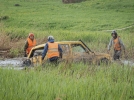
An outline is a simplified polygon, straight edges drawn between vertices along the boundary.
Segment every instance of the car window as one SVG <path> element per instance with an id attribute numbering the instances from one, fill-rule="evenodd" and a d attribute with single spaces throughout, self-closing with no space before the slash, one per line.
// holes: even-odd
<path id="1" fill-rule="evenodd" d="M 61 47 L 63 52 L 61 53 L 64 55 L 70 54 L 69 53 L 69 45 L 67 44 L 60 44 Z"/>
<path id="2" fill-rule="evenodd" d="M 34 56 L 38 56 L 43 54 L 42 53 L 44 48 L 37 48 L 39 49 L 32 50 L 31 55 L 30 53 L 30 58 Z"/>
<path id="3" fill-rule="evenodd" d="M 76 52 L 83 53 L 85 52 L 85 50 L 82 46 L 81 44 L 73 44 L 71 45 L 72 49 L 72 52 Z"/>
<path id="4" fill-rule="evenodd" d="M 35 50 L 34 52 L 34 56 L 37 56 L 42 55 L 43 49 L 39 49 L 41 50 Z"/>

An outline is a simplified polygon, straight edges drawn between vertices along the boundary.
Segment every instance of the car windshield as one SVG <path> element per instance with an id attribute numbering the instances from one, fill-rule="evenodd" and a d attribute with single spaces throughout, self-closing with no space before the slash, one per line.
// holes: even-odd
<path id="1" fill-rule="evenodd" d="M 36 50 L 35 49 L 34 54 L 33 56 L 37 56 L 42 55 L 43 49 L 38 49 L 40 50 Z"/>
<path id="2" fill-rule="evenodd" d="M 32 50 L 31 55 L 30 53 L 30 58 L 34 56 L 37 56 L 42 55 L 42 54 L 44 47 L 43 47 L 36 49 Z"/>

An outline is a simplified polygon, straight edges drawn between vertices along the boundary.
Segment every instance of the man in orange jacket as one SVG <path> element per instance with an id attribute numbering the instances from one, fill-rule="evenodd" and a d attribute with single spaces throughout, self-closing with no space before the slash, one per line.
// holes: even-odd
<path id="1" fill-rule="evenodd" d="M 119 37 L 116 31 L 113 31 L 111 34 L 112 37 L 109 43 L 108 48 L 108 54 L 112 45 L 113 45 L 114 51 L 113 59 L 116 60 L 118 59 L 119 60 L 121 53 L 122 47 L 124 51 L 125 54 L 125 47 L 123 43 Z"/>
<path id="2" fill-rule="evenodd" d="M 30 52 L 32 48 L 32 47 L 36 46 L 36 40 L 34 38 L 34 34 L 33 33 L 29 33 L 29 35 L 25 44 L 24 49 L 24 57 L 28 57 L 27 56 Z"/>
<path id="3" fill-rule="evenodd" d="M 54 37 L 52 36 L 48 36 L 48 41 L 45 46 L 42 54 L 42 61 L 46 55 L 47 53 L 47 57 L 50 62 L 54 62 L 54 64 L 57 64 L 58 59 L 61 58 L 62 58 L 62 50 L 59 44 L 54 42 Z"/>

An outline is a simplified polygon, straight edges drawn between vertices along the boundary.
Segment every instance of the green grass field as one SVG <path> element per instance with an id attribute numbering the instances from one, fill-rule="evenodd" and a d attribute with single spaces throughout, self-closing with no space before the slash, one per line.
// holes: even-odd
<path id="1" fill-rule="evenodd" d="M 11 51 L 15 56 L 18 53 L 23 52 L 23 46 L 29 32 L 33 32 L 38 40 L 46 37 L 49 35 L 53 35 L 56 41 L 66 41 L 70 40 L 72 41 L 81 39 L 87 44 L 90 49 L 94 51 L 106 53 L 108 43 L 111 37 L 111 31 L 105 31 L 108 30 L 116 30 L 124 43 L 126 47 L 126 54 L 129 60 L 130 59 L 134 58 L 134 0 L 86 0 L 80 3 L 64 4 L 63 5 L 62 0 L 0 0 L 0 43 L 2 43 L 1 40 L 5 41 L 7 39 L 8 43 L 10 41 L 9 37 L 12 39 L 20 39 L 22 43 L 17 42 L 17 46 L 11 49 Z M 62 64 L 55 68 L 49 66 L 43 69 L 20 71 L 12 70 L 0 69 L 0 91 L 0 100 L 133 100 L 134 98 L 134 71 L 133 67 L 123 66 L 116 64 L 112 64 L 108 66 L 99 66 L 101 67 L 78 64 L 73 64 L 66 68 Z M 129 26 L 133 27 L 123 30 L 117 30 Z M 21 6 L 13 6 L 18 3 Z M 9 36 L 5 38 L 5 34 Z M 16 45 L 15 41 L 13 45 Z"/>
<path id="2" fill-rule="evenodd" d="M 114 100 L 133 100 L 134 98 L 134 83 L 133 85 L 134 80 L 133 76 L 134 74 L 134 70 L 132 67 L 128 67 L 128 66 L 123 67 L 116 65 L 112 65 L 108 67 L 99 66 L 101 67 L 93 66 L 95 67 L 93 67 L 81 64 L 77 65 L 73 64 L 72 67 L 68 68 L 63 67 L 63 65 L 61 65 L 55 68 L 50 66 L 42 70 L 18 71 L 12 70 L 0 69 L 0 74 L 1 78 L 0 83 L 0 91 L 1 89 L 0 96 L 1 100 L 53 100 Z"/>
<path id="3" fill-rule="evenodd" d="M 3 16 L 7 16 L 7 19 L 0 20 L 0 26 L 1 33 L 5 33 L 9 35 L 10 35 L 11 38 L 22 38 L 26 39 L 27 35 L 28 37 L 29 32 L 33 32 L 35 34 L 36 38 L 41 38 L 49 36 L 47 35 L 52 35 L 54 36 L 56 41 L 60 41 L 61 40 L 65 41 L 70 40 L 77 40 L 82 39 L 89 47 L 95 51 L 99 51 L 103 52 L 106 51 L 106 47 L 108 43 L 110 38 L 111 31 L 103 31 L 106 30 L 114 30 L 130 26 L 134 24 L 134 1 L 132 0 L 110 0 L 87 0 L 83 2 L 79 3 L 68 4 L 64 4 L 59 0 L 10 0 L 12 1 L 6 0 L 1 0 L 0 7 L 0 12 L 1 19 Z M 127 50 L 132 51 L 134 40 L 133 38 L 129 39 L 131 37 L 133 37 L 134 30 L 132 26 L 131 28 L 125 30 L 117 31 L 126 45 Z M 14 6 L 15 4 L 19 4 L 21 6 Z"/>
<path id="4" fill-rule="evenodd" d="M 39 37 L 43 35 L 46 36 L 49 34 L 53 34 L 55 35 L 57 34 L 60 36 L 63 33 L 73 33 L 78 32 L 79 34 L 84 32 L 92 33 L 92 31 L 112 30 L 129 26 L 134 24 L 134 1 L 132 0 L 118 0 L 114 1 L 106 0 L 87 0 L 84 2 L 72 4 L 64 4 L 59 0 L 10 0 L 12 1 L 6 0 L 1 0 L 0 9 L 0 16 L 7 16 L 10 18 L 7 20 L 1 20 L 1 26 L 2 24 L 1 30 L 4 31 L 9 34 L 16 35 L 22 37 L 26 37 L 29 32 L 33 32 Z M 16 4 L 20 4 L 20 6 L 13 6 Z M 66 39 L 66 37 L 62 37 L 61 38 Z"/>

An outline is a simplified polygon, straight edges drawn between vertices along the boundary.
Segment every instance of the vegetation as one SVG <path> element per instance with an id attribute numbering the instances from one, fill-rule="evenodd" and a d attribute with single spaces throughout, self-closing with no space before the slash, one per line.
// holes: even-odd
<path id="1" fill-rule="evenodd" d="M 46 41 L 40 42 L 49 35 L 53 35 L 56 41 L 60 41 L 77 40 L 82 39 L 93 51 L 106 53 L 109 40 L 111 37 L 111 30 L 116 30 L 124 43 L 126 47 L 126 55 L 129 59 L 134 57 L 134 40 L 133 36 L 134 32 L 134 9 L 134 0 L 84 0 L 83 2 L 77 3 L 66 4 L 62 3 L 62 0 L 0 0 L 0 49 L 5 48 L 11 48 L 9 53 L 13 56 L 19 56 L 23 51 L 23 46 L 29 32 L 33 32 L 38 42 L 39 43 L 43 43 Z M 39 68 L 31 70 L 26 69 L 26 71 L 19 71 L 3 69 L 0 69 L 0 78 L 1 76 L 0 85 L 0 99 L 3 100 L 61 100 L 113 100 L 125 100 L 134 99 L 134 71 L 133 67 L 124 66 L 113 64 L 106 66 L 99 66 L 101 67 L 78 64 L 72 64 L 67 67 L 62 64 L 57 67 L 53 67 L 49 66 L 46 68 Z M 129 26 L 133 27 L 121 30 L 117 30 Z"/>
<path id="2" fill-rule="evenodd" d="M 29 31 L 34 33 L 36 38 L 41 39 L 46 37 L 50 34 L 54 36 L 56 41 L 64 40 L 62 41 L 71 40 L 77 40 L 82 39 L 89 47 L 95 51 L 107 52 L 106 51 L 106 47 L 111 37 L 110 36 L 111 31 L 103 31 L 106 30 L 114 30 L 122 28 L 133 25 L 134 23 L 134 19 L 133 21 L 134 15 L 134 9 L 133 11 L 134 5 L 134 1 L 132 0 L 115 0 L 117 1 L 111 0 L 87 0 L 80 3 L 64 4 L 63 4 L 61 0 L 15 0 L 11 1 L 7 0 L 0 0 L 1 4 L 0 5 L 0 14 L 1 18 L 0 23 L 0 32 L 5 34 L 10 35 L 11 39 L 16 39 L 16 38 L 20 39 L 23 38 L 25 39 L 28 35 Z M 133 55 L 134 40 L 128 38 L 133 37 L 134 30 L 132 26 L 131 28 L 125 30 L 117 31 L 126 45 L 127 50 L 131 52 L 127 56 Z M 23 50 L 23 44 L 19 47 L 22 48 L 22 49 L 19 50 Z M 20 6 L 15 6 L 16 4 Z"/>
<path id="3" fill-rule="evenodd" d="M 98 31 L 111 29 L 110 30 L 121 28 L 132 25 L 134 21 L 133 22 L 134 13 L 133 15 L 134 1 L 132 0 L 118 0 L 114 1 L 106 0 L 86 0 L 85 2 L 79 3 L 67 4 L 63 4 L 62 1 L 58 0 L 18 0 L 11 1 L 7 0 L 1 0 L 0 9 L 1 7 L 0 12 L 1 10 L 0 17 L 5 16 L 10 17 L 6 20 L 2 20 L 1 23 L 4 26 L 0 28 L 8 34 L 10 34 L 14 35 L 14 37 L 18 36 L 19 37 L 27 37 L 27 34 L 32 31 L 33 32 L 39 37 L 43 34 L 46 36 L 46 35 L 51 34 L 56 34 L 61 35 L 60 33 L 67 34 L 65 33 L 82 32 L 87 32 L 89 33 L 93 31 Z M 21 5 L 19 6 L 15 6 L 13 5 L 17 3 Z M 61 38 L 65 38 L 63 37 L 61 36 Z"/>
<path id="4" fill-rule="evenodd" d="M 95 66 L 93 67 L 81 64 L 73 64 L 72 67 L 68 67 L 66 68 L 61 65 L 57 67 L 52 67 L 43 68 L 41 71 L 40 68 L 39 68 L 35 70 L 17 71 L 14 70 L 0 69 L 0 76 L 2 77 L 0 81 L 0 87 L 1 91 L 0 94 L 1 100 L 31 100 L 82 100 L 129 100 L 134 99 L 134 83 L 133 85 L 134 79 L 133 77 L 134 73 L 134 69 L 131 67 L 126 66 L 122 67 L 120 67 L 117 65 L 112 65 L 108 67 L 102 67 L 104 66 L 99 67 Z"/>

